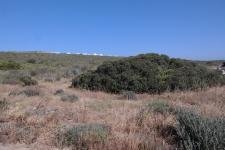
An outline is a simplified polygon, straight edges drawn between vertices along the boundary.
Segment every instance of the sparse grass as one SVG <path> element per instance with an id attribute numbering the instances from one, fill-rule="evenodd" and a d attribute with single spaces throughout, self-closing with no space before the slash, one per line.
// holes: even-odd
<path id="1" fill-rule="evenodd" d="M 154 100 L 154 101 L 148 104 L 147 104 L 146 108 L 148 112 L 151 111 L 153 111 L 155 113 L 159 113 L 163 114 L 168 113 L 173 111 L 173 108 L 164 100 Z"/>
<path id="2" fill-rule="evenodd" d="M 8 103 L 5 98 L 1 99 L 0 100 L 0 113 L 6 110 L 7 109 L 9 104 Z"/>
<path id="3" fill-rule="evenodd" d="M 120 99 L 131 100 L 137 100 L 136 94 L 132 91 L 123 91 L 122 90 Z"/>
<path id="4" fill-rule="evenodd" d="M 64 94 L 64 90 L 63 89 L 59 89 L 55 91 L 54 95 L 60 95 Z"/>
<path id="5" fill-rule="evenodd" d="M 144 121 L 149 114 L 155 113 L 159 113 L 163 115 L 170 113 L 174 111 L 172 106 L 169 105 L 166 101 L 160 100 L 153 100 L 153 101 L 143 106 L 139 112 L 136 117 L 137 124 L 138 126 L 142 126 Z"/>
<path id="6" fill-rule="evenodd" d="M 19 94 L 24 94 L 29 97 L 35 96 L 39 96 L 40 94 L 40 89 L 38 87 L 32 86 L 30 87 L 28 87 L 21 91 Z"/>
<path id="7" fill-rule="evenodd" d="M 86 124 L 82 125 L 78 125 L 69 129 L 63 133 L 62 133 L 59 135 L 58 136 L 59 142 L 61 142 L 62 147 L 66 146 L 70 146 L 74 149 L 88 149 L 88 146 L 95 144 L 104 144 L 110 132 L 109 127 L 102 124 Z"/>
<path id="8" fill-rule="evenodd" d="M 104 57 L 96 56 L 74 55 L 61 54 L 35 53 L 24 53 L 4 52 L 0 52 L 0 70 L 6 71 L 7 70 L 17 70 L 26 71 L 30 72 L 30 75 L 38 77 L 40 79 L 44 79 L 50 75 L 48 74 L 53 74 L 56 75 L 57 73 L 60 78 L 73 78 L 74 76 L 84 72 L 91 69 L 91 70 L 96 69 L 97 66 L 101 64 L 105 61 L 111 61 L 120 59 L 117 57 L 113 57 L 103 56 Z M 1 74 L 0 77 L 1 79 Z"/>
<path id="9" fill-rule="evenodd" d="M 80 99 L 75 95 L 64 94 L 62 95 L 61 96 L 61 100 L 65 102 L 71 102 L 72 103 L 77 101 Z"/>

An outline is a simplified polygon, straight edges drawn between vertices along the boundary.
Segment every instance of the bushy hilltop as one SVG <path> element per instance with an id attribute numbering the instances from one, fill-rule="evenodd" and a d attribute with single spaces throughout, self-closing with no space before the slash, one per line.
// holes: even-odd
<path id="1" fill-rule="evenodd" d="M 165 55 L 153 54 L 143 54 L 133 57 L 124 58 L 116 61 L 110 62 L 106 62 L 98 67 L 96 70 L 92 71 L 82 74 L 72 80 L 72 87 L 76 87 L 91 90 L 97 90 L 109 92 L 114 93 L 118 93 L 122 91 L 133 91 L 137 93 L 161 93 L 165 91 L 184 90 L 189 90 L 202 89 L 208 87 L 216 86 L 225 84 L 225 78 L 220 71 L 207 69 L 207 68 L 191 61 L 183 60 L 179 59 L 171 58 Z"/>

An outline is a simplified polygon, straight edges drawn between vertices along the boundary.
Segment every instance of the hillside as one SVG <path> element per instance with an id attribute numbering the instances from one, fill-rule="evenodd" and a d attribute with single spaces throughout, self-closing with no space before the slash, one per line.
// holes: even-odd
<path id="1" fill-rule="evenodd" d="M 81 55 L 75 54 L 56 54 L 50 53 L 28 52 L 19 53 L 15 52 L 0 52 L 0 83 L 5 82 L 9 82 L 10 79 L 14 80 L 22 76 L 32 76 L 39 79 L 48 80 L 56 80 L 60 78 L 71 78 L 88 70 L 94 70 L 101 64 L 106 61 L 111 61 L 120 59 L 118 57 L 102 56 Z"/>

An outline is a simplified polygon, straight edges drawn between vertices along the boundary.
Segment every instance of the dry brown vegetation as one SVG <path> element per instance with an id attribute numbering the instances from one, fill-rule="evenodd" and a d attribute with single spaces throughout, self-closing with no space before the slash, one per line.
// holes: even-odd
<path id="1" fill-rule="evenodd" d="M 85 148 L 94 149 L 115 149 L 122 150 L 153 149 L 153 150 L 174 149 L 176 142 L 174 137 L 169 133 L 173 131 L 173 127 L 176 123 L 175 117 L 169 113 L 158 113 L 151 111 L 143 118 L 141 113 L 144 107 L 151 102 L 161 100 L 167 102 L 170 106 L 190 108 L 203 115 L 212 117 L 225 115 L 225 94 L 225 87 L 221 87 L 211 88 L 204 91 L 193 92 L 182 92 L 166 93 L 159 95 L 153 95 L 143 94 L 137 95 L 137 100 L 131 101 L 126 99 L 122 100 L 120 95 L 107 94 L 103 92 L 93 92 L 69 88 L 71 81 L 67 79 L 62 79 L 61 81 L 49 82 L 39 81 L 39 85 L 28 87 L 24 87 L 20 85 L 14 85 L 0 84 L 0 100 L 4 101 L 5 108 L 1 110 L 0 119 L 0 149 L 38 149 L 42 150 L 57 149 L 80 149 L 69 145 L 64 145 L 62 141 L 57 137 L 63 137 L 64 131 L 78 125 L 82 126 L 87 125 L 103 125 L 108 127 L 109 131 L 104 137 L 104 141 L 93 141 L 93 139 L 85 139 Z M 61 97 L 66 95 L 73 95 L 78 98 L 74 101 L 62 101 Z M 39 93 L 31 96 L 24 94 L 24 91 L 30 91 L 34 93 Z M 54 94 L 58 89 L 63 89 L 58 94 Z"/>

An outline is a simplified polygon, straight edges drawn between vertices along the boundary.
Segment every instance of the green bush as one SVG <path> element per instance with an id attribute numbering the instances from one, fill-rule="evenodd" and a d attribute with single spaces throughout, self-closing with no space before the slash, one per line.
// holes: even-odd
<path id="1" fill-rule="evenodd" d="M 16 70 L 21 69 L 21 65 L 20 64 L 13 61 L 3 61 L 5 62 L 0 62 L 0 70 Z"/>
<path id="2" fill-rule="evenodd" d="M 23 83 L 24 87 L 25 86 L 37 85 L 39 83 L 37 81 L 33 79 L 29 76 L 23 76 L 22 78 L 21 76 L 19 80 Z"/>
<path id="3" fill-rule="evenodd" d="M 72 149 L 88 149 L 89 144 L 90 145 L 97 144 L 103 144 L 106 140 L 110 132 L 109 127 L 101 124 L 86 124 L 82 125 L 78 125 L 72 128 L 71 128 L 64 133 L 62 134 L 61 132 L 58 136 L 58 141 L 61 142 L 62 147 L 66 146 L 70 146 L 74 148 Z"/>
<path id="4" fill-rule="evenodd" d="M 150 54 L 137 55 L 139 56 L 126 58 L 120 60 L 111 62 L 107 62 L 101 65 L 94 71 L 89 71 L 74 78 L 72 82 L 72 87 L 76 87 L 91 90 L 97 90 L 109 92 L 114 93 L 119 93 L 124 90 L 127 91 L 133 91 L 136 93 L 161 93 L 166 91 L 185 90 L 191 90 L 200 89 L 213 86 L 221 85 L 225 85 L 225 77 L 218 71 L 208 69 L 193 62 L 184 60 L 170 58 L 166 55 Z"/>
<path id="5" fill-rule="evenodd" d="M 200 116 L 200 115 L 188 110 L 180 110 L 176 113 L 176 117 L 178 122 L 177 129 L 177 133 L 179 138 L 178 143 L 178 148 L 188 150 L 221 150 L 225 148 L 225 118 L 208 118 Z"/>

